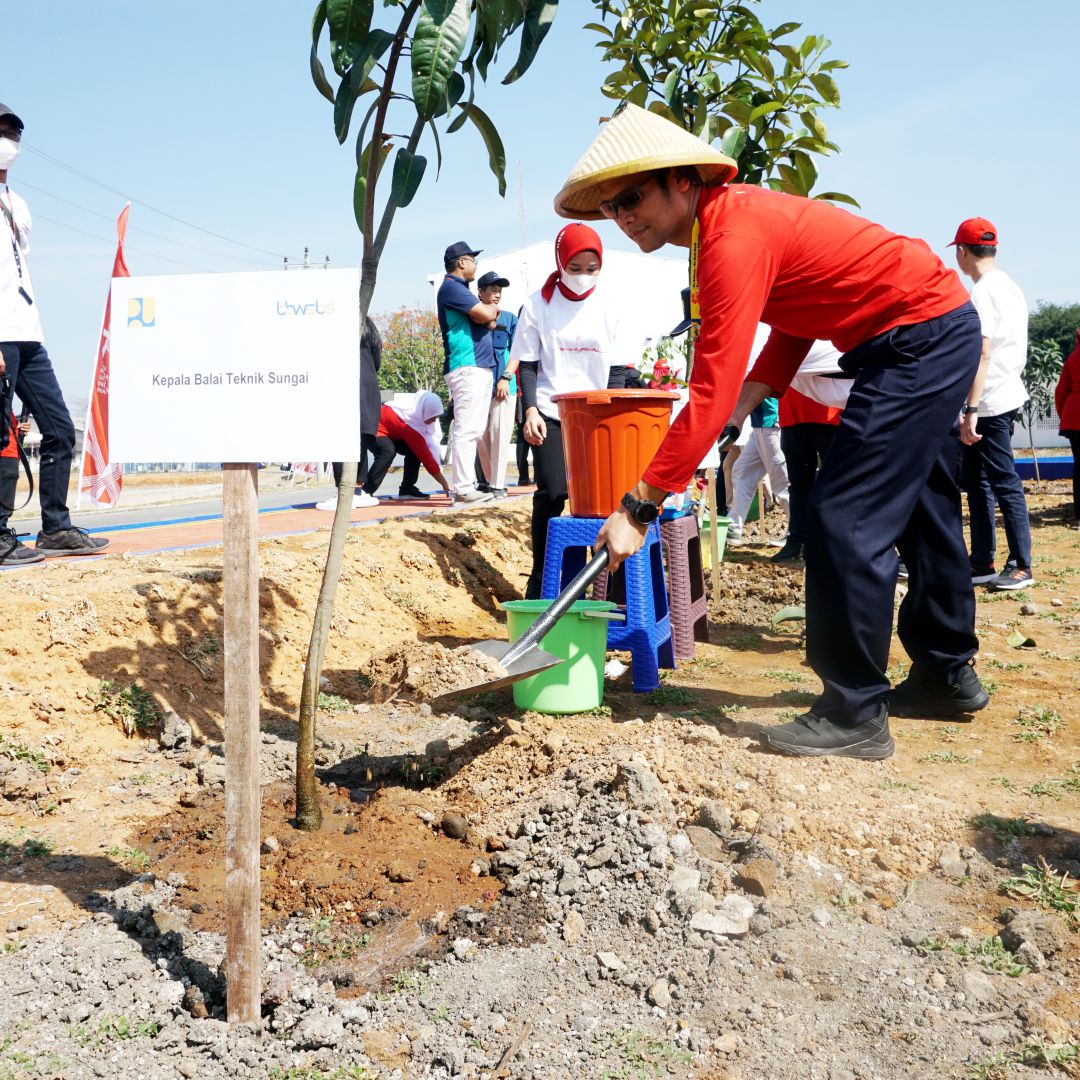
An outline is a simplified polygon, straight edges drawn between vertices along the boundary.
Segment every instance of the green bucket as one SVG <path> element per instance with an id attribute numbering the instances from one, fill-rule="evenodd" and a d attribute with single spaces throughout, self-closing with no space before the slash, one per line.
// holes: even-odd
<path id="1" fill-rule="evenodd" d="M 561 663 L 513 684 L 513 696 L 516 707 L 548 714 L 572 714 L 596 708 L 602 703 L 604 670 L 606 656 L 608 621 L 603 614 L 612 612 L 616 605 L 608 601 L 576 601 L 540 642 L 539 648 L 563 659 Z M 509 642 L 517 641 L 540 615 L 551 606 L 553 600 L 518 600 L 505 602 L 500 605 L 507 613 Z"/>
<path id="2" fill-rule="evenodd" d="M 707 569 L 711 567 L 711 538 L 712 522 L 709 518 L 702 521 L 700 533 L 701 548 L 703 567 Z M 716 521 L 717 537 L 718 562 L 722 562 L 724 554 L 727 534 L 731 519 L 727 517 L 717 517 Z"/>

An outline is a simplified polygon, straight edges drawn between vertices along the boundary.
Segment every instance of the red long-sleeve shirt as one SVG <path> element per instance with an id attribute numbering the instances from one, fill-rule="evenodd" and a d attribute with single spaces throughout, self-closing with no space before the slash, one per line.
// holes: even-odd
<path id="1" fill-rule="evenodd" d="M 769 340 L 746 378 L 765 383 L 782 396 L 815 339 L 831 340 L 842 353 L 896 326 L 923 322 L 964 305 L 969 297 L 955 272 L 947 269 L 923 241 L 893 234 L 881 226 L 826 203 L 747 185 L 729 185 L 702 191 L 698 209 L 701 330 L 696 345 L 689 404 L 681 411 L 642 479 L 666 491 L 682 490 L 730 416 L 742 384 L 758 321 L 773 327 Z"/>
<path id="2" fill-rule="evenodd" d="M 1076 345 L 1064 363 L 1055 392 L 1055 405 L 1059 418 L 1059 431 L 1080 431 L 1080 329 L 1076 334 Z"/>
<path id="3" fill-rule="evenodd" d="M 377 437 L 387 437 L 395 441 L 404 441 L 419 459 L 430 475 L 435 476 L 440 472 L 440 467 L 422 435 L 415 429 L 410 426 L 386 403 L 381 408 Z"/>
<path id="4" fill-rule="evenodd" d="M 799 424 L 811 423 L 816 424 L 839 425 L 842 412 L 841 408 L 826 406 L 790 387 L 779 401 L 779 426 L 783 428 Z"/>

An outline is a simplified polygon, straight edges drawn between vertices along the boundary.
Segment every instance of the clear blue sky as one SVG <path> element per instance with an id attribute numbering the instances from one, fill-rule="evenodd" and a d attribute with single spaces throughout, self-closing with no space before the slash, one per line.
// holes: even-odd
<path id="1" fill-rule="evenodd" d="M 25 150 L 8 177 L 36 216 L 31 263 L 51 355 L 70 401 L 85 398 L 115 245 L 112 223 L 124 200 L 53 163 L 49 157 L 188 222 L 273 255 L 213 238 L 137 205 L 132 210 L 128 262 L 134 274 L 275 268 L 308 245 L 316 261 L 329 254 L 334 266 L 358 266 L 360 242 L 351 210 L 353 149 L 335 142 L 330 105 L 316 93 L 307 71 L 312 0 L 190 0 L 182 5 L 131 0 L 35 0 L 4 11 L 0 98 L 26 121 Z M 852 65 L 838 74 L 843 106 L 823 116 L 843 155 L 821 163 L 821 188 L 853 193 L 867 215 L 898 231 L 925 238 L 944 258 L 957 222 L 973 214 L 991 217 L 1002 234 L 1001 264 L 1018 280 L 1030 300 L 1080 301 L 1072 254 L 1080 152 L 1075 106 L 1075 46 L 1080 37 L 1080 2 L 1048 0 L 1021 8 L 1004 0 L 911 0 L 903 6 L 866 4 L 864 0 L 764 0 L 766 22 L 798 21 L 833 40 L 832 55 Z M 431 302 L 424 275 L 440 268 L 442 248 L 458 238 L 494 252 L 554 236 L 561 223 L 551 209 L 552 197 L 612 106 L 597 90 L 605 74 L 593 34 L 580 29 L 594 11 L 586 0 L 563 0 L 555 25 L 528 75 L 512 87 L 480 86 L 477 98 L 502 131 L 508 155 L 508 197 L 500 199 L 481 143 L 470 127 L 443 139 L 444 165 L 437 183 L 432 169 L 413 205 L 398 214 L 383 263 L 372 310 Z M 605 242 L 624 247 L 612 226 L 602 226 Z"/>

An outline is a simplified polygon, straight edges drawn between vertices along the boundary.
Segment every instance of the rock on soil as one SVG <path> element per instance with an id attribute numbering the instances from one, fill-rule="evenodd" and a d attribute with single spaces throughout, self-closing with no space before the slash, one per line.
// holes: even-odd
<path id="1" fill-rule="evenodd" d="M 411 642 L 381 651 L 373 656 L 364 673 L 370 681 L 373 701 L 384 701 L 391 697 L 415 701 L 426 701 L 444 694 L 474 686 L 482 688 L 483 684 L 505 677 L 508 672 L 499 662 L 467 645 L 452 650 L 437 642 Z"/>

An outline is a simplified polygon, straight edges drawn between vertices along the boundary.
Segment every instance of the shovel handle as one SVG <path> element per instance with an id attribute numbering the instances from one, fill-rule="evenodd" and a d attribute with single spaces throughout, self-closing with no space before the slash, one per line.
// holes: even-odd
<path id="1" fill-rule="evenodd" d="M 589 585 L 609 564 L 609 554 L 606 547 L 599 550 L 584 568 L 562 591 L 547 610 L 542 613 L 526 632 L 501 659 L 503 666 L 509 668 L 511 664 L 537 645 L 546 634 L 552 629 L 559 619 L 585 591 Z"/>

